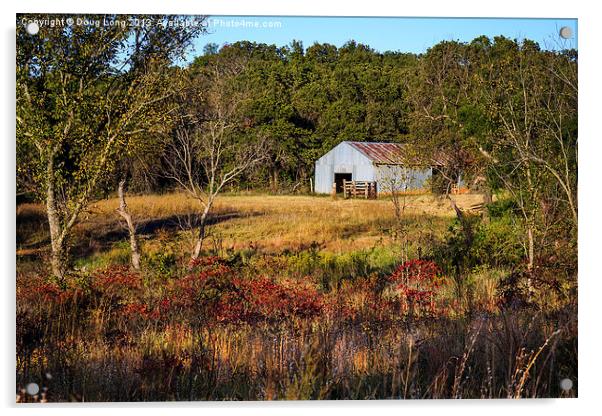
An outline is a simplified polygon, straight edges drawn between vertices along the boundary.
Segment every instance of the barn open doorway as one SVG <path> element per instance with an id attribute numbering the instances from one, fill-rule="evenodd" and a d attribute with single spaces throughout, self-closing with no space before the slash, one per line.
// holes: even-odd
<path id="1" fill-rule="evenodd" d="M 350 173 L 335 173 L 334 176 L 336 187 L 336 193 L 342 193 L 343 191 L 343 180 L 350 181 L 352 180 L 352 174 Z"/>

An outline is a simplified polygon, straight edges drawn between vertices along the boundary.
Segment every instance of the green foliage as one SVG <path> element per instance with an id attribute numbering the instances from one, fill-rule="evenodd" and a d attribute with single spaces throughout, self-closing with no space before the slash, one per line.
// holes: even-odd
<path id="1" fill-rule="evenodd" d="M 374 274 L 384 275 L 389 273 L 399 264 L 399 254 L 395 247 L 375 247 L 369 249 L 337 254 L 317 250 L 316 248 L 302 251 L 286 256 L 287 270 L 300 277 L 311 275 L 320 281 L 321 286 L 324 291 L 336 290 L 345 281 L 352 282 L 361 278 L 368 278 Z"/>
<path id="2" fill-rule="evenodd" d="M 131 169 L 133 160 L 151 160 L 165 151 L 157 137 L 173 129 L 172 110 L 195 110 L 200 123 L 225 121 L 210 113 L 235 96 L 241 97 L 227 124 L 227 168 L 236 162 L 236 153 L 256 137 L 265 138 L 268 161 L 240 179 L 253 187 L 269 187 L 275 192 L 302 190 L 318 157 L 343 140 L 412 142 L 425 163 L 441 162 L 441 176 L 433 178 L 433 187 L 444 193 L 458 176 L 485 184 L 489 191 L 504 190 L 497 201 L 486 206 L 487 217 L 460 211 L 441 242 L 421 223 L 407 232 L 425 236 L 427 254 L 455 284 L 444 295 L 454 309 L 453 317 L 379 329 L 381 311 L 399 320 L 399 305 L 380 283 L 414 248 L 415 243 L 334 254 L 313 243 L 309 248 L 272 254 L 253 247 L 233 252 L 225 265 L 236 271 L 236 284 L 245 283 L 263 298 L 296 290 L 301 282 L 320 288 L 327 314 L 312 321 L 300 320 L 296 334 L 284 334 L 280 326 L 232 327 L 207 320 L 204 313 L 228 292 L 229 305 L 241 305 L 239 293 L 233 294 L 233 276 L 179 268 L 177 250 L 165 240 L 145 254 L 142 273 L 128 271 L 129 246 L 123 241 L 105 253 L 78 260 L 70 281 L 22 273 L 17 276 L 17 383 L 25 384 L 50 371 L 54 376 L 55 400 L 161 400 L 291 398 L 387 398 L 408 397 L 561 396 L 554 378 L 560 373 L 576 378 L 576 228 L 577 134 L 577 51 L 544 52 L 533 41 L 480 37 L 469 43 L 441 42 L 421 55 L 377 51 L 352 41 L 341 47 L 316 43 L 305 50 L 299 41 L 283 47 L 241 41 L 221 48 L 210 44 L 188 69 L 168 67 L 196 34 L 157 26 L 144 34 L 129 28 L 81 26 L 63 30 L 43 28 L 36 38 L 17 26 L 17 189 L 48 203 L 48 216 L 56 210 L 57 232 L 50 231 L 53 243 L 67 234 L 88 202 L 109 186 L 116 171 Z M 200 313 L 165 315 L 182 297 L 163 298 L 169 287 L 191 288 L 200 283 L 202 291 L 189 304 Z M 18 232 L 19 243 L 46 239 L 35 230 L 46 223 L 24 212 L 35 225 Z M 527 230 L 532 231 L 537 244 L 533 271 L 524 271 Z M 533 297 L 532 288 L 545 314 L 515 308 L 513 300 Z M 525 353 L 548 347 L 535 366 L 520 367 L 530 358 Z M 195 95 L 167 99 L 189 81 Z M 125 265 L 95 277 L 86 270 L 117 264 Z M 88 378 L 102 362 L 105 377 Z M 517 387 L 517 375 L 525 375 L 526 387 Z M 279 303 L 270 303 L 274 316 L 282 312 Z M 472 311 L 484 312 L 477 322 L 470 319 Z M 556 327 L 563 338 L 549 343 Z M 460 383 L 448 384 L 452 370 Z M 202 163 L 191 170 L 202 175 L 204 167 Z M 135 298 L 115 295 L 135 291 Z M 133 39 L 146 39 L 133 49 Z M 355 324 L 350 330 L 340 317 Z"/>
<path id="3" fill-rule="evenodd" d="M 212 50 L 195 59 L 190 68 L 195 73 L 219 58 L 225 62 L 245 61 L 245 70 L 237 81 L 252 92 L 242 109 L 242 125 L 267 139 L 268 162 L 243 179 L 257 186 L 258 182 L 273 192 L 308 190 L 308 180 L 312 173 L 315 160 L 343 140 L 401 141 L 408 133 L 406 86 L 405 79 L 409 67 L 415 62 L 415 55 L 388 52 L 382 55 L 364 45 L 350 42 L 340 48 L 327 44 L 314 44 L 304 51 L 301 43 L 295 41 L 284 47 L 240 41 L 217 50 Z"/>
<path id="4" fill-rule="evenodd" d="M 29 36 L 19 24 L 17 41 L 17 180 L 19 192 L 32 192 L 41 200 L 49 200 L 49 185 L 53 185 L 60 229 L 50 237 L 54 241 L 69 230 L 84 206 L 110 184 L 115 171 L 133 169 L 132 160 L 159 160 L 166 149 L 156 137 L 185 125 L 191 108 L 199 118 L 193 123 L 220 130 L 227 142 L 224 167 L 230 170 L 240 158 L 236 150 L 260 140 L 267 157 L 226 185 L 232 189 L 269 188 L 271 192 L 307 192 L 315 160 L 343 140 L 411 142 L 419 164 L 437 164 L 431 186 L 435 192 L 446 193 L 458 178 L 488 194 L 503 191 L 509 196 L 487 207 L 490 223 L 469 217 L 470 239 L 463 224 L 456 223 L 439 249 L 442 261 L 457 271 L 483 265 L 518 264 L 526 251 L 530 261 L 552 255 L 547 239 L 571 249 L 568 258 L 576 259 L 577 197 L 577 50 L 546 51 L 533 41 L 481 36 L 468 43 L 443 40 L 421 55 L 377 51 L 351 40 L 341 47 L 319 42 L 306 48 L 297 40 L 284 47 L 243 41 L 221 47 L 210 43 L 188 68 L 168 67 L 198 32 L 149 29 L 135 54 L 130 47 L 135 35 L 130 27 L 79 27 L 68 30 L 43 29 L 38 37 Z M 361 258 L 351 259 L 343 266 L 309 253 L 299 255 L 299 272 L 322 268 L 337 276 L 370 272 Z M 197 181 L 200 188 L 213 182 L 203 176 L 209 159 L 204 156 L 190 171 L 204 179 Z M 190 86 L 194 94 L 167 101 L 165 97 Z M 227 110 L 228 123 L 215 118 L 216 109 Z M 166 115 L 183 110 L 177 123 Z M 521 249 L 529 237 L 533 252 Z"/>
<path id="5" fill-rule="evenodd" d="M 466 240 L 465 230 L 456 218 L 450 226 L 447 235 L 439 246 L 434 247 L 434 254 L 439 264 L 445 265 L 447 273 L 457 273 L 460 268 L 466 273 L 478 267 L 505 267 L 510 268 L 518 266 L 523 260 L 525 255 L 523 243 L 523 231 L 520 219 L 511 211 L 512 204 L 503 200 L 500 202 L 493 204 L 491 210 L 496 214 L 491 216 L 490 221 L 482 221 L 480 216 L 474 215 L 468 218 L 473 234 L 472 239 L 469 244 Z"/>
<path id="6" fill-rule="evenodd" d="M 488 223 L 481 224 L 478 228 L 475 237 L 472 249 L 472 255 L 478 265 L 487 265 L 493 267 L 516 267 L 524 258 L 525 253 L 522 243 L 522 229 L 519 224 L 517 218 L 511 215 L 505 215 L 502 217 L 493 219 Z"/>
<path id="7" fill-rule="evenodd" d="M 516 201 L 510 198 L 501 198 L 496 201 L 489 204 L 485 207 L 490 217 L 497 219 L 513 215 L 514 214 L 518 214 L 518 209 Z"/>
<path id="8" fill-rule="evenodd" d="M 36 36 L 28 35 L 23 24 L 17 23 L 16 113 L 17 151 L 17 180 L 19 192 L 28 192 L 46 203 L 52 251 L 51 262 L 54 275 L 63 277 L 68 260 L 68 240 L 80 214 L 116 171 L 130 169 L 131 161 L 157 152 L 156 142 L 148 136 L 162 131 L 169 122 L 166 99 L 170 94 L 167 81 L 171 62 L 180 58 L 194 37 L 203 30 L 200 25 L 181 28 L 156 23 L 166 20 L 166 16 L 144 16 L 155 24 L 140 27 L 132 24 L 94 25 L 42 26 Z M 99 22 L 125 19 L 114 15 L 88 15 L 77 17 Z M 18 22 L 41 17 L 36 15 L 18 15 Z M 43 19 L 65 19 L 71 16 L 47 15 Z M 191 17 L 178 17 L 186 22 Z"/>
<path id="9" fill-rule="evenodd" d="M 162 250 L 150 252 L 146 255 L 143 261 L 153 273 L 164 279 L 173 277 L 176 272 L 177 260 L 177 255 L 172 250 L 166 249 L 162 249 Z"/>
<path id="10" fill-rule="evenodd" d="M 148 140 L 148 134 L 165 123 L 165 111 L 153 104 L 165 94 L 165 66 L 187 47 L 196 30 L 175 30 L 157 25 L 142 31 L 129 25 L 96 26 L 92 25 L 74 25 L 68 28 L 43 26 L 37 36 L 27 34 L 22 24 L 17 24 L 17 157 L 19 161 L 18 182 L 19 186 L 45 200 L 46 180 L 52 180 L 65 196 L 68 205 L 87 199 L 105 177 L 110 174 L 124 151 L 133 152 L 127 145 L 144 129 Z M 84 17 L 91 20 L 118 19 L 117 16 L 89 15 Z M 54 172 L 47 172 L 48 162 L 54 162 Z M 21 15 L 18 20 L 37 17 L 32 15 Z M 63 18 L 66 16 L 44 16 L 48 18 Z M 132 44 L 134 37 L 139 40 L 137 45 Z M 160 20 L 163 16 L 149 16 Z"/>

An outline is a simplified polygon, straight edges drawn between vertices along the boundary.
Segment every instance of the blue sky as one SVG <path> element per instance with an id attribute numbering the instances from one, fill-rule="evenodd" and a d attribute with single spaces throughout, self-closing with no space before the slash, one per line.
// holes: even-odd
<path id="1" fill-rule="evenodd" d="M 201 54 L 206 43 L 216 43 L 220 45 L 245 40 L 282 46 L 289 44 L 293 39 L 301 40 L 306 48 L 316 42 L 333 44 L 339 46 L 350 40 L 366 44 L 379 51 L 398 51 L 420 53 L 442 40 L 452 40 L 469 41 L 480 35 L 494 36 L 499 35 L 519 39 L 528 38 L 538 42 L 543 48 L 557 49 L 559 45 L 577 48 L 577 19 L 566 19 L 466 18 L 419 18 L 395 17 L 313 17 L 242 16 L 210 16 L 209 34 L 200 37 L 196 42 L 194 55 Z M 565 26 L 571 27 L 574 37 L 568 41 L 559 38 L 559 29 Z"/>

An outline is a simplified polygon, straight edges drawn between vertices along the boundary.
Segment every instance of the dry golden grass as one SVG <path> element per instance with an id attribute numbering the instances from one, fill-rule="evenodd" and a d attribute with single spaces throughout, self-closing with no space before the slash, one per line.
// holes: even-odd
<path id="1" fill-rule="evenodd" d="M 374 246 L 383 240 L 385 233 L 395 222 L 393 206 L 389 199 L 369 200 L 356 199 L 350 200 L 308 196 L 232 195 L 224 194 L 217 199 L 214 209 L 215 224 L 210 227 L 211 238 L 219 240 L 223 247 L 238 249 L 252 246 L 265 250 L 296 249 L 306 247 L 315 242 L 320 244 L 323 249 L 333 252 L 342 252 Z M 198 211 L 199 204 L 182 192 L 160 195 L 130 196 L 127 201 L 134 218 L 140 225 L 154 223 L 154 233 L 163 228 L 169 233 L 186 234 L 187 216 Z M 94 202 L 81 217 L 81 221 L 76 230 L 76 234 L 102 242 L 103 235 L 121 229 L 120 218 L 115 211 L 119 204 L 116 198 Z M 410 221 L 421 222 L 427 218 L 437 222 L 434 227 L 438 228 L 455 215 L 448 200 L 431 195 L 408 195 L 406 199 L 405 214 Z M 482 195 L 469 194 L 453 196 L 461 208 L 469 209 L 482 203 Z M 25 204 L 17 208 L 20 213 L 45 212 L 42 205 Z"/>
<path id="2" fill-rule="evenodd" d="M 393 206 L 389 200 L 333 199 L 325 197 L 249 195 L 224 195 L 217 199 L 214 212 L 218 222 L 212 227 L 212 234 L 221 239 L 224 245 L 236 249 L 253 245 L 261 249 L 276 250 L 304 247 L 314 242 L 322 244 L 323 248 L 335 252 L 345 251 L 373 246 L 383 237 L 383 229 L 390 228 L 395 221 Z M 174 217 L 195 211 L 199 207 L 195 201 L 180 193 L 131 197 L 128 203 L 135 217 L 142 221 L 149 219 L 169 218 L 172 224 L 178 222 Z M 450 218 L 455 215 L 449 201 L 430 195 L 407 196 L 406 215 L 411 218 L 425 217 Z M 114 210 L 119 204 L 115 198 L 93 204 L 92 211 L 98 213 L 91 220 L 115 218 Z M 462 208 L 468 209 L 480 203 L 483 198 L 479 195 L 459 195 L 454 197 Z"/>

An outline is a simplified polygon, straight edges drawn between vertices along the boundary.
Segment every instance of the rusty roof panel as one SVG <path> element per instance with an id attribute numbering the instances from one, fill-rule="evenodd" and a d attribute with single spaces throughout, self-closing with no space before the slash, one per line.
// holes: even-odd
<path id="1" fill-rule="evenodd" d="M 397 143 L 371 142 L 346 142 L 359 151 L 375 163 L 382 164 L 391 164 L 398 165 L 404 163 L 404 145 Z"/>

